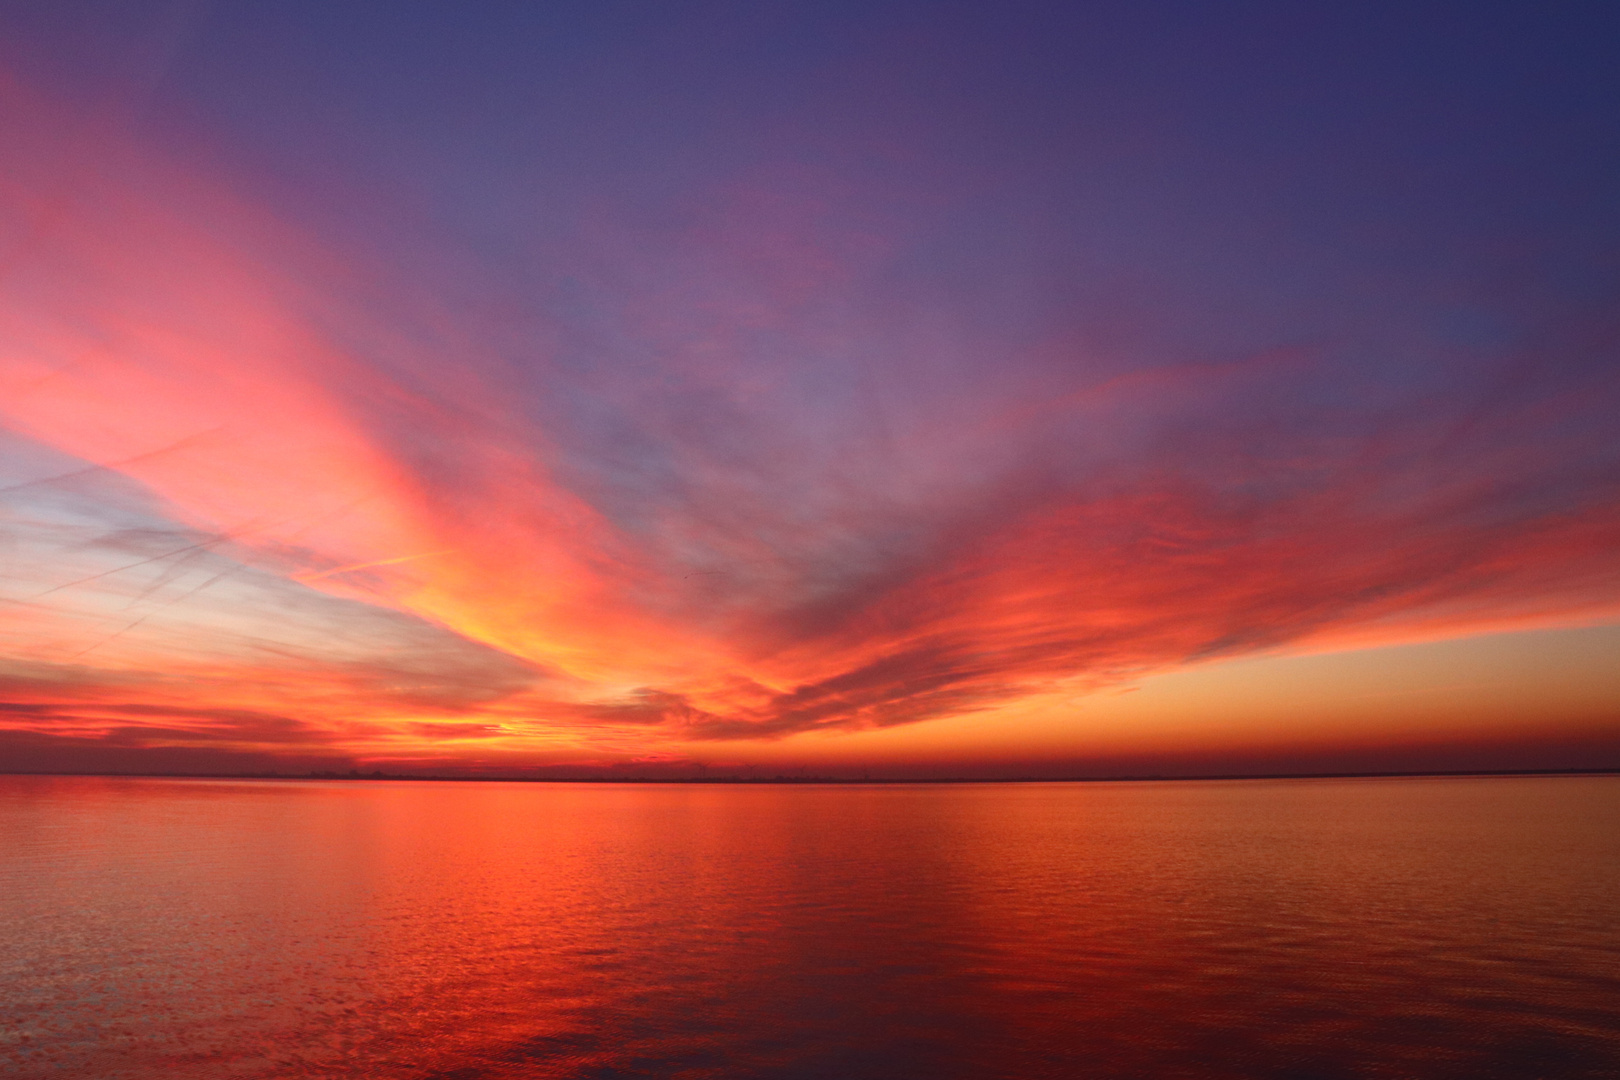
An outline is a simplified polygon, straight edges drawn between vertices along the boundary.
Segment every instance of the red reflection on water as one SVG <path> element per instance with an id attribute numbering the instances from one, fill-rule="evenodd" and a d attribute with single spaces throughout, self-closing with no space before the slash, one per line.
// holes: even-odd
<path id="1" fill-rule="evenodd" d="M 1609 1076 L 1620 1062 L 1620 932 L 1612 900 L 1620 885 L 1620 779 L 800 787 L 224 782 L 0 778 L 4 1069 L 13 1075 L 486 1077 L 681 1076 L 1517 1076 L 1556 1064 L 1558 1076 Z"/>

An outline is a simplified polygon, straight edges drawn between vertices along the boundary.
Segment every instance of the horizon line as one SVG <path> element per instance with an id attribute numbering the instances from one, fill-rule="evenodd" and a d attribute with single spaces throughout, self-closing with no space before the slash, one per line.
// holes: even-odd
<path id="1" fill-rule="evenodd" d="M 126 772 L 47 770 L 0 770 L 0 776 L 43 776 L 121 778 L 317 781 L 394 781 L 587 784 L 604 783 L 720 785 L 841 785 L 1185 782 L 1256 780 L 1537 777 L 1620 775 L 1620 765 L 1603 767 L 1546 769 L 1422 770 L 1202 774 L 1192 775 L 1138 774 L 1118 775 L 975 777 L 962 776 L 925 778 L 896 777 L 772 776 L 665 777 L 653 776 L 547 777 L 492 775 L 410 774 L 319 770 L 304 772 Z"/>

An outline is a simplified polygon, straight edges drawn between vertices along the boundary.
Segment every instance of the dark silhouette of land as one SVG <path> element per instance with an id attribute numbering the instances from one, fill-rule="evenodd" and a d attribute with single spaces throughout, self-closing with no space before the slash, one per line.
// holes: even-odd
<path id="1" fill-rule="evenodd" d="M 778 785 L 890 785 L 1038 783 L 1087 783 L 1390 778 L 1444 778 L 1620 775 L 1620 766 L 1592 768 L 1393 771 L 1230 773 L 1192 775 L 1170 774 L 984 777 L 903 777 L 778 775 L 768 776 L 737 775 L 684 777 L 647 775 L 545 776 L 428 774 L 347 771 L 273 772 L 116 772 L 94 771 L 4 771 L 0 775 L 89 776 L 116 778 L 226 779 L 365 782 L 370 781 L 590 784 Z"/>

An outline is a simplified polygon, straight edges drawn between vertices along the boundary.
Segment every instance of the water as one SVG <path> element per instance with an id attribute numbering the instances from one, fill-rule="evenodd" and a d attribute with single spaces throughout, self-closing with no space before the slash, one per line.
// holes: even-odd
<path id="1" fill-rule="evenodd" d="M 456 1080 L 515 1077 L 979 1078 L 1016 1077 L 1534 1078 L 1620 1077 L 1620 777 L 919 786 L 721 786 L 229 781 L 0 777 L 0 1076 L 109 1078 L 350 1077 Z"/>

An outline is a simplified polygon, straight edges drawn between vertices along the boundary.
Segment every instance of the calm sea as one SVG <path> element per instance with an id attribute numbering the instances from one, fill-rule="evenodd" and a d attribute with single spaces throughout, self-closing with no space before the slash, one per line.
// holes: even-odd
<path id="1" fill-rule="evenodd" d="M 726 786 L 237 781 L 0 777 L 0 1075 L 9 1077 L 250 1078 L 758 1077 L 763 1078 L 1225 1077 L 1534 1078 L 1620 1077 L 1620 777 L 968 785 Z"/>

